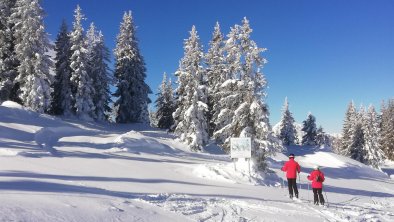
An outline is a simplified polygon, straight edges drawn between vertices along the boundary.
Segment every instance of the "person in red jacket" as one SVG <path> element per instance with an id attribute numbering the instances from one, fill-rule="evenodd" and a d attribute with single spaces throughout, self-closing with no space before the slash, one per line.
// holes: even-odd
<path id="1" fill-rule="evenodd" d="M 312 181 L 312 186 L 314 197 L 314 204 L 317 205 L 320 203 L 322 205 L 324 205 L 325 200 L 322 194 L 323 183 L 325 179 L 324 174 L 325 173 L 321 172 L 319 166 L 315 166 L 313 171 L 307 177 L 308 180 Z"/>
<path id="2" fill-rule="evenodd" d="M 298 191 L 296 181 L 297 176 L 297 172 L 300 173 L 300 166 L 294 159 L 294 154 L 290 154 L 289 157 L 289 161 L 287 161 L 281 169 L 282 171 L 286 172 L 286 175 L 288 182 L 289 195 L 292 200 L 293 196 L 293 192 L 294 190 L 295 197 L 298 198 Z"/>

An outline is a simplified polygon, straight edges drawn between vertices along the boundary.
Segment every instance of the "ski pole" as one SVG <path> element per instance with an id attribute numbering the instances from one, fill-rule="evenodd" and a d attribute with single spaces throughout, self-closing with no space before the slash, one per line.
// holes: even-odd
<path id="1" fill-rule="evenodd" d="M 307 183 L 308 187 L 308 202 L 310 202 L 309 193 L 309 182 Z"/>
<path id="2" fill-rule="evenodd" d="M 325 190 L 324 192 L 326 197 L 327 207 L 329 207 L 329 203 L 328 198 Z"/>
<path id="3" fill-rule="evenodd" d="M 301 191 L 301 183 L 300 178 L 300 174 L 298 173 L 299 184 L 299 188 Z"/>

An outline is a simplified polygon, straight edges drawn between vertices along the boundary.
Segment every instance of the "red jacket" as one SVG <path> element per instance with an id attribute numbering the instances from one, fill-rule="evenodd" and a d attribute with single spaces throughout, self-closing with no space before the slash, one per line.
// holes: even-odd
<path id="1" fill-rule="evenodd" d="M 323 187 L 323 183 L 325 179 L 324 174 L 324 173 L 318 170 L 314 170 L 310 173 L 311 174 L 307 176 L 308 180 L 312 181 L 312 188 L 321 188 Z M 319 174 L 319 176 L 321 181 L 316 181 L 316 179 Z"/>
<path id="2" fill-rule="evenodd" d="M 289 159 L 284 165 L 281 170 L 286 172 L 286 177 L 289 179 L 295 179 L 297 176 L 297 172 L 300 173 L 300 165 L 293 159 Z"/>

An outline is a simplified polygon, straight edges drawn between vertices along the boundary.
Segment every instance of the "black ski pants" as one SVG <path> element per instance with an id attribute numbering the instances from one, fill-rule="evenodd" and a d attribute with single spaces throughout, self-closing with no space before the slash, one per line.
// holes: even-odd
<path id="1" fill-rule="evenodd" d="M 298 191 L 297 187 L 296 178 L 287 178 L 288 182 L 288 186 L 290 198 L 294 197 L 293 196 L 293 190 L 295 195 L 298 199 Z"/>
<path id="2" fill-rule="evenodd" d="M 314 198 L 314 204 L 316 204 L 321 203 L 319 204 L 324 205 L 324 201 L 325 203 L 324 198 L 322 192 L 322 188 L 313 188 Z"/>

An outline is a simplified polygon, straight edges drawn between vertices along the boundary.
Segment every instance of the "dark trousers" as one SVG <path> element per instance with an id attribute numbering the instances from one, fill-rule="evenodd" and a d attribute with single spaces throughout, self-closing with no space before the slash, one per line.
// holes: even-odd
<path id="1" fill-rule="evenodd" d="M 322 194 L 322 188 L 313 188 L 314 198 L 314 204 L 318 204 L 319 203 L 322 205 L 324 205 L 324 198 Z"/>
<path id="2" fill-rule="evenodd" d="M 294 189 L 294 193 L 297 198 L 298 198 L 298 191 L 296 182 L 296 178 L 287 178 L 288 182 L 288 186 L 290 198 L 294 197 L 293 196 L 293 191 Z"/>

